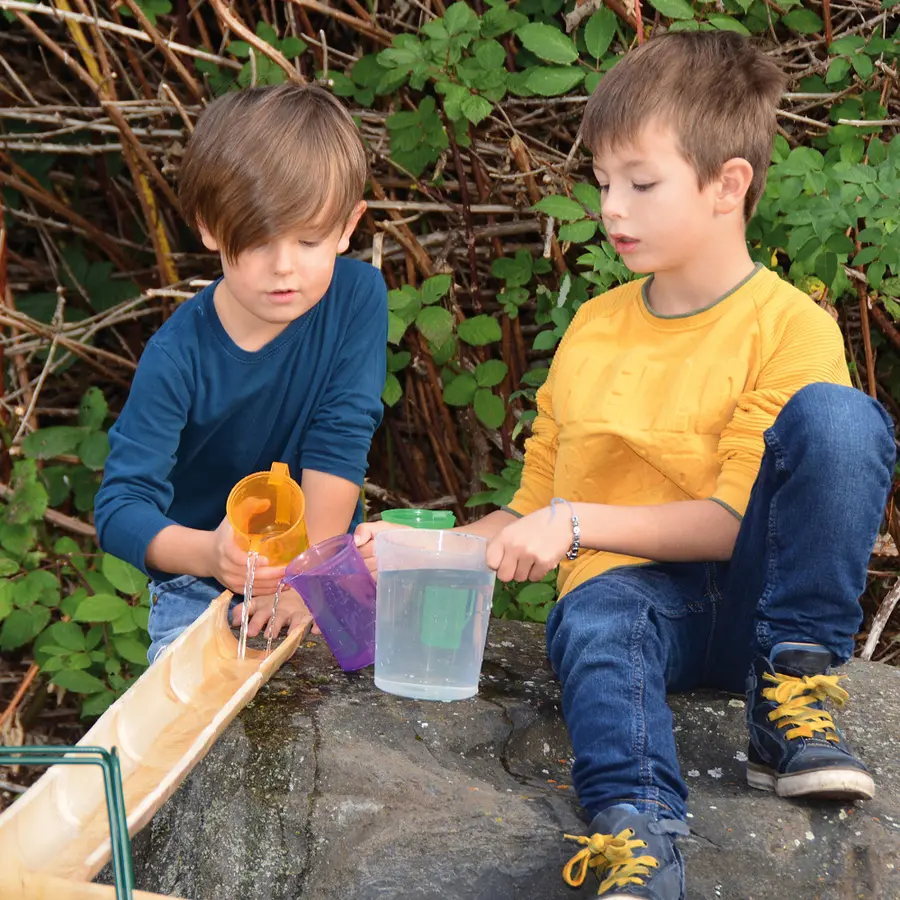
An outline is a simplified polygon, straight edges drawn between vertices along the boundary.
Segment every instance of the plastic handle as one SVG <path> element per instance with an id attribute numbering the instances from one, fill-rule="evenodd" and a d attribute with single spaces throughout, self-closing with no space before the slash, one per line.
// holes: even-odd
<path id="1" fill-rule="evenodd" d="M 287 464 L 280 462 L 274 462 L 270 469 L 269 484 L 276 488 L 276 500 L 275 523 L 287 525 L 291 520 L 291 493 L 289 488 L 290 474 Z"/>

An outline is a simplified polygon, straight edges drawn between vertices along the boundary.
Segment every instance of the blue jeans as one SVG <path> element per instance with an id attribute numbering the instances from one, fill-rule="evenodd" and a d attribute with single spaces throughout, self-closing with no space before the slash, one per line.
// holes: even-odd
<path id="1" fill-rule="evenodd" d="M 895 460 L 892 422 L 879 404 L 861 392 L 837 385 L 813 384 L 794 394 L 765 436 L 765 453 L 729 563 L 670 563 L 616 568 L 576 587 L 555 606 L 547 622 L 548 654 L 562 685 L 563 710 L 574 752 L 573 780 L 582 806 L 591 818 L 614 803 L 629 802 L 662 818 L 685 819 L 687 788 L 680 774 L 666 692 L 708 687 L 741 693 L 753 658 L 788 640 L 825 645 L 840 663 L 850 658 L 862 616 L 858 600 L 865 588 L 867 566 L 887 498 Z"/>
<path id="2" fill-rule="evenodd" d="M 205 583 L 195 576 L 182 575 L 158 582 L 152 580 L 149 587 L 151 602 L 148 627 L 151 644 L 148 650 L 148 660 L 152 664 L 163 650 L 171 643 L 188 627 L 205 612 L 212 600 L 219 596 L 220 590 Z M 235 600 L 230 606 L 237 605 Z"/>

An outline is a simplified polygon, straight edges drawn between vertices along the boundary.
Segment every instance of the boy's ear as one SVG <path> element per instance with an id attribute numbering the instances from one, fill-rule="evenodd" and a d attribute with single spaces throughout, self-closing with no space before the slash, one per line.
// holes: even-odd
<path id="1" fill-rule="evenodd" d="M 338 244 L 338 253 L 343 253 L 348 249 L 350 238 L 367 208 L 366 201 L 360 201 L 351 213 L 345 225 Z"/>
<path id="2" fill-rule="evenodd" d="M 203 244 L 208 250 L 217 252 L 220 249 L 218 243 L 212 234 L 208 230 L 202 222 L 198 222 L 198 228 Z"/>
<path id="3" fill-rule="evenodd" d="M 722 167 L 717 182 L 715 212 L 722 215 L 731 213 L 738 209 L 743 214 L 745 197 L 751 185 L 754 173 L 752 165 L 745 159 L 736 157 L 726 161 Z"/>

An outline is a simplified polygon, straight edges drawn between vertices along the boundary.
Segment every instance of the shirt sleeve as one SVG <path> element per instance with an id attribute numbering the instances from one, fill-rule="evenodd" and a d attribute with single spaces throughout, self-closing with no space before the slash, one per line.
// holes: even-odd
<path id="1" fill-rule="evenodd" d="M 381 422 L 383 414 L 382 394 L 386 376 L 386 351 L 388 327 L 387 290 L 381 274 L 373 267 L 371 280 L 367 279 L 356 289 L 363 295 L 352 306 L 354 312 L 349 318 L 341 342 L 333 349 L 337 359 L 333 376 L 327 384 L 309 427 L 301 440 L 299 451 L 300 470 L 311 469 L 340 477 L 359 485 L 363 483 L 373 434 Z"/>
<path id="2" fill-rule="evenodd" d="M 554 494 L 555 472 L 559 441 L 558 427 L 553 411 L 553 393 L 559 363 L 573 337 L 585 322 L 589 304 L 584 304 L 575 315 L 554 355 L 547 378 L 538 391 L 536 397 L 537 414 L 532 424 L 532 436 L 525 442 L 525 459 L 520 487 L 505 509 L 515 515 L 524 516 L 550 505 Z"/>
<path id="3" fill-rule="evenodd" d="M 95 520 L 100 548 L 147 573 L 146 552 L 151 541 L 163 528 L 176 523 L 166 515 L 173 498 L 173 488 L 169 479 L 174 465 L 182 431 L 187 420 L 191 393 L 183 373 L 170 356 L 156 344 L 150 342 L 141 358 L 123 411 L 109 432 L 110 452 L 105 464 L 103 480 L 95 501 Z"/>
<path id="4" fill-rule="evenodd" d="M 824 310 L 809 301 L 788 320 L 781 333 L 779 341 L 763 364 L 755 385 L 739 397 L 733 416 L 721 434 L 717 452 L 720 472 L 712 499 L 742 518 L 748 504 L 752 487 L 758 474 L 764 450 L 764 432 L 771 427 L 783 407 L 796 392 L 809 384 L 821 382 L 850 385 L 841 332 L 836 324 Z"/>

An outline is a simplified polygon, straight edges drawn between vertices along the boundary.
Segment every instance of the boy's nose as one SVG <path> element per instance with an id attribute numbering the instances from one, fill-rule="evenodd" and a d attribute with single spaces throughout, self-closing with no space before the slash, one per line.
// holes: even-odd
<path id="1" fill-rule="evenodd" d="M 293 246 L 280 241 L 273 249 L 273 254 L 272 265 L 274 274 L 279 275 L 284 275 L 289 274 L 294 270 L 293 252 L 292 254 Z"/>
<path id="2" fill-rule="evenodd" d="M 602 198 L 601 210 L 603 219 L 622 219 L 625 215 L 625 206 L 621 191 L 615 191 L 611 188 L 606 191 L 606 196 Z"/>

